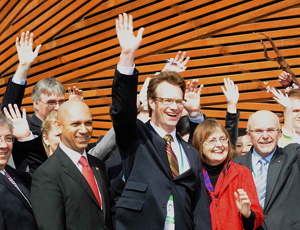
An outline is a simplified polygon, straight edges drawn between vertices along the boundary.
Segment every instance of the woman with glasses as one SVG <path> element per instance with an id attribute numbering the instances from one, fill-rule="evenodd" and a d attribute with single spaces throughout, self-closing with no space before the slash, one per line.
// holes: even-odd
<path id="1" fill-rule="evenodd" d="M 260 226 L 263 221 L 263 213 L 258 200 L 256 189 L 251 172 L 248 168 L 234 163 L 232 161 L 234 151 L 231 143 L 229 139 L 229 135 L 225 127 L 214 119 L 209 118 L 198 125 L 193 136 L 193 146 L 199 151 L 202 162 L 205 183 L 208 199 L 210 203 L 210 210 L 213 229 L 223 230 L 254 229 Z"/>

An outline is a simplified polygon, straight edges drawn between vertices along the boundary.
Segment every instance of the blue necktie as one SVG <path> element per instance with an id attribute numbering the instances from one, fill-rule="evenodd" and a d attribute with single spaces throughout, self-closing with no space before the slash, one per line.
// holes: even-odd
<path id="1" fill-rule="evenodd" d="M 267 177 L 268 167 L 268 161 L 263 158 L 262 157 L 259 161 L 260 165 L 260 169 L 257 174 L 255 178 L 255 183 L 259 200 L 260 205 L 262 208 L 263 209 L 264 207 L 266 192 Z"/>

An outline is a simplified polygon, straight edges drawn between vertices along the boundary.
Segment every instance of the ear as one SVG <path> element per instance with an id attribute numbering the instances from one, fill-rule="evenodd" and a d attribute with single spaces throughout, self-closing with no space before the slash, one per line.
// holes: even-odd
<path id="1" fill-rule="evenodd" d="M 61 123 L 57 120 L 55 120 L 54 123 L 54 127 L 57 132 L 61 135 L 62 133 L 62 127 Z"/>
<path id="2" fill-rule="evenodd" d="M 37 110 L 38 112 L 39 108 L 39 102 L 35 100 L 33 103 L 35 110 Z"/>
<path id="3" fill-rule="evenodd" d="M 44 133 L 43 135 L 43 139 L 46 145 L 49 146 L 49 142 L 46 135 Z"/>
<path id="4" fill-rule="evenodd" d="M 150 108 L 153 110 L 155 106 L 155 100 L 154 102 L 153 98 L 149 98 L 149 100 L 148 100 Z"/>

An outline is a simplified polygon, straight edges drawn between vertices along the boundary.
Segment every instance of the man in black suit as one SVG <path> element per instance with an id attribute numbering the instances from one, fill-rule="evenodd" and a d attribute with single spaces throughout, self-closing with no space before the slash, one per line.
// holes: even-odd
<path id="1" fill-rule="evenodd" d="M 137 119 L 136 99 L 137 93 L 138 71 L 134 68 L 133 59 L 142 39 L 143 27 L 139 31 L 136 38 L 133 33 L 132 17 L 122 14 L 116 22 L 116 28 L 119 41 L 122 50 L 114 79 L 112 91 L 112 110 L 113 124 L 116 135 L 116 139 L 123 162 L 124 179 L 126 184 L 121 196 L 116 205 L 116 229 L 140 230 L 153 229 L 174 229 L 178 230 L 187 229 L 211 229 L 211 223 L 201 164 L 198 151 L 180 137 L 176 132 L 176 126 L 184 107 L 188 110 L 190 116 L 197 118 L 199 114 L 200 97 L 199 93 L 191 92 L 187 95 L 189 99 L 185 104 L 184 100 L 185 88 L 185 81 L 175 72 L 162 72 L 151 79 L 148 88 L 148 101 L 151 119 L 145 124 Z M 169 154 L 173 151 L 178 161 L 178 166 L 172 164 L 172 170 L 169 162 L 166 144 L 163 138 L 165 134 L 171 134 L 173 140 L 168 150 Z M 180 64 L 183 60 L 175 60 Z"/>
<path id="2" fill-rule="evenodd" d="M 37 225 L 33 213 L 30 202 L 30 196 L 29 196 L 31 181 L 31 176 L 27 173 L 21 172 L 14 169 L 7 164 L 9 158 L 11 154 L 13 143 L 12 129 L 13 129 L 11 122 L 2 114 L 0 114 L 0 184 L 0 195 L 1 199 L 0 204 L 0 229 L 13 230 L 38 230 Z"/>
<path id="3" fill-rule="evenodd" d="M 109 183 L 104 163 L 98 159 L 86 153 L 85 149 L 87 146 L 92 135 L 92 115 L 88 106 L 83 102 L 76 100 L 65 102 L 58 111 L 58 121 L 55 121 L 55 126 L 61 137 L 61 141 L 58 147 L 51 157 L 34 172 L 32 184 L 32 195 L 31 193 L 33 211 L 36 218 L 39 229 L 76 229 L 80 230 L 85 229 L 112 229 L 110 208 Z"/>
<path id="4" fill-rule="evenodd" d="M 263 225 L 257 229 L 281 230 L 286 229 L 293 230 L 300 229 L 300 169 L 300 144 L 291 144 L 281 149 L 277 145 L 281 132 L 278 116 L 270 111 L 258 111 L 250 116 L 248 122 L 247 133 L 250 137 L 253 144 L 252 149 L 245 155 L 237 157 L 233 161 L 249 168 L 252 172 L 264 214 L 264 220 Z M 267 169 L 266 174 L 259 174 L 262 158 Z M 265 179 L 266 186 L 263 193 L 259 188 L 262 188 L 261 184 Z M 259 175 L 267 175 L 260 178 Z"/>

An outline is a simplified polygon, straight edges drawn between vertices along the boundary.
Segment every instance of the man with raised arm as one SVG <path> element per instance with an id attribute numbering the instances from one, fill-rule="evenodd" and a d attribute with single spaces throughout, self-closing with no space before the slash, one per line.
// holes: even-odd
<path id="1" fill-rule="evenodd" d="M 120 45 L 122 49 L 112 88 L 112 111 L 113 123 L 116 134 L 116 139 L 123 162 L 124 179 L 126 184 L 122 194 L 116 205 L 116 229 L 144 229 L 175 229 L 179 230 L 186 229 L 211 229 L 211 223 L 200 158 L 198 151 L 180 137 L 176 132 L 176 126 L 184 107 L 188 112 L 190 117 L 197 119 L 201 114 L 199 110 L 200 102 L 199 92 L 190 92 L 185 96 L 185 80 L 176 73 L 169 71 L 163 71 L 150 80 L 147 93 L 149 113 L 151 120 L 145 124 L 137 119 L 136 104 L 138 71 L 134 67 L 134 56 L 142 40 L 144 28 L 139 29 L 137 37 L 133 35 L 132 15 L 128 17 L 124 12 L 116 22 L 116 29 Z"/>

